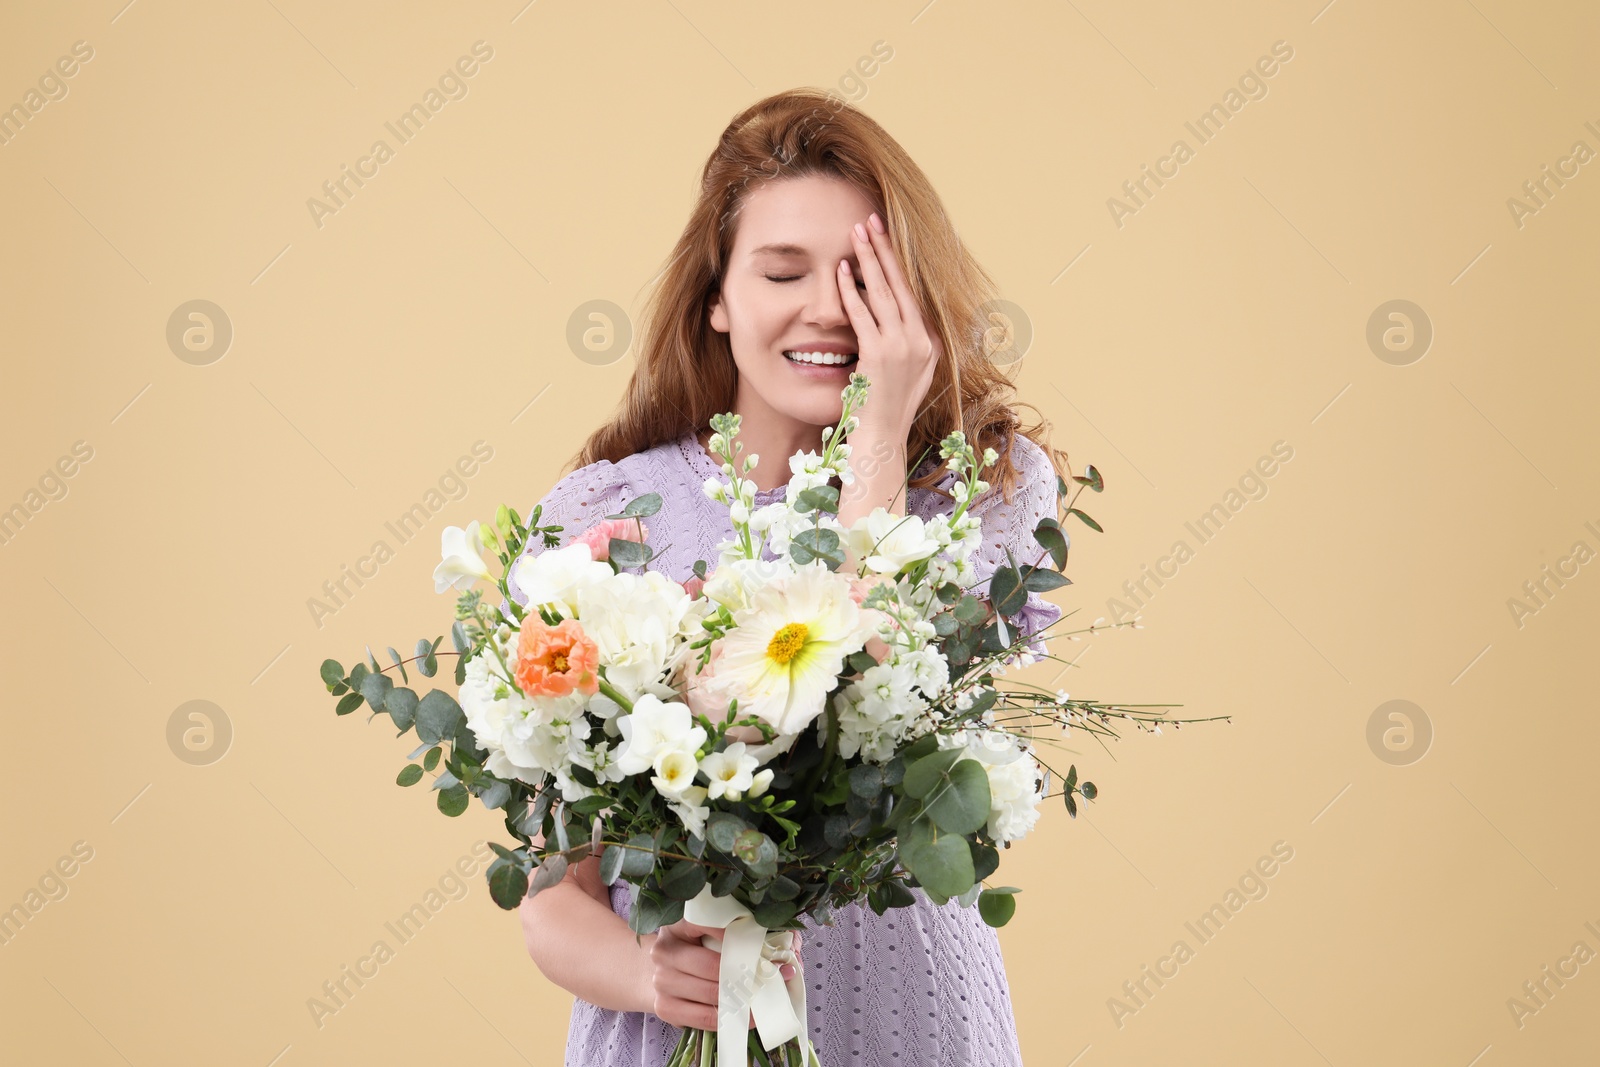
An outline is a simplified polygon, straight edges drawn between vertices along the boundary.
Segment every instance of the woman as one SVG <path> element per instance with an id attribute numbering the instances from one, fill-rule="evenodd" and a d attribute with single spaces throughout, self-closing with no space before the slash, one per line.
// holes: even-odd
<path id="1" fill-rule="evenodd" d="M 970 507 L 983 518 L 986 537 L 973 557 L 981 587 L 1010 551 L 1020 565 L 1044 555 L 1030 534 L 1040 518 L 1058 516 L 1056 452 L 1024 436 L 1009 405 L 1010 382 L 985 356 L 983 306 L 994 295 L 991 282 L 961 244 L 926 177 L 880 126 L 836 97 L 798 89 L 762 100 L 732 120 L 705 166 L 699 199 L 652 301 L 638 362 L 617 416 L 588 439 L 570 472 L 542 499 L 542 524 L 562 523 L 565 542 L 644 493 L 660 493 L 663 507 L 645 523 L 653 569 L 688 583 L 697 559 L 715 566 L 718 542 L 733 535 L 728 511 L 704 495 L 703 483 L 726 476 L 705 449 L 713 413 L 738 412 L 743 455 L 758 454 L 756 507 L 785 498 L 791 454 L 821 450 L 821 432 L 841 417 L 841 391 L 855 370 L 872 381 L 852 444 L 853 486 L 841 488 L 839 519 L 846 525 L 877 507 L 927 517 L 951 512 L 954 474 L 940 464 L 938 442 L 959 427 L 979 453 L 992 446 L 1001 458 L 981 475 L 993 488 Z M 916 904 L 877 915 L 862 903 L 835 910 L 831 926 L 808 921 L 800 940 L 812 1039 L 824 1064 L 1021 1064 L 1014 1019 L 996 932 L 955 901 L 937 907 L 916 889 Z M 521 905 L 528 952 L 547 978 L 575 994 L 566 1063 L 662 1065 L 685 1026 L 716 1029 L 718 956 L 698 939 L 709 930 L 682 921 L 639 939 L 628 929 L 629 886 L 601 884 L 593 856 L 569 869 L 566 879 Z M 1030 635 L 1060 616 L 1060 609 L 1032 593 L 1012 622 Z"/>

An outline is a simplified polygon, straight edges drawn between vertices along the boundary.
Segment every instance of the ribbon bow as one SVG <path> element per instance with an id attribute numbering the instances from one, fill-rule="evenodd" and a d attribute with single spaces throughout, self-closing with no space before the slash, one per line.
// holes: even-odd
<path id="1" fill-rule="evenodd" d="M 783 963 L 798 963 L 793 951 L 793 933 L 788 930 L 767 930 L 756 921 L 751 911 L 732 896 L 715 897 L 707 884 L 696 897 L 686 902 L 683 917 L 691 923 L 723 930 L 721 939 L 705 935 L 701 944 L 720 952 L 719 974 L 717 1067 L 749 1067 L 747 1012 L 753 1012 L 762 1047 L 769 1050 L 806 1033 L 807 1014 L 804 976 L 797 965 L 795 976 L 785 983 L 778 968 Z"/>

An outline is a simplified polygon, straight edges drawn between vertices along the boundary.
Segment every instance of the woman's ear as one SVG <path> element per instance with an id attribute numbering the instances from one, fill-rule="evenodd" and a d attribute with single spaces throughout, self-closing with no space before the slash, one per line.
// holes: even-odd
<path id="1" fill-rule="evenodd" d="M 730 333 L 730 324 L 719 292 L 710 298 L 709 309 L 709 323 L 715 331 L 723 333 Z"/>

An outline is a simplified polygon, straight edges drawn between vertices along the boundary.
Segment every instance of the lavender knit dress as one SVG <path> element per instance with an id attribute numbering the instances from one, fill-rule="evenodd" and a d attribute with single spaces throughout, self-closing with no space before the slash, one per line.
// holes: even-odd
<path id="1" fill-rule="evenodd" d="M 834 911 L 832 926 L 806 923 L 801 946 L 812 1037 L 823 1067 L 902 1064 L 924 1067 L 1020 1067 L 1021 1061 L 1009 989 L 996 931 L 983 922 L 976 907 L 936 906 L 915 888 L 916 904 L 877 915 L 862 902 Z M 654 557 L 649 567 L 681 582 L 690 577 L 697 558 L 715 566 L 717 541 L 733 536 L 727 508 L 704 496 L 706 478 L 727 479 L 690 430 L 678 438 L 613 463 L 603 460 L 568 473 L 542 500 L 542 525 L 564 524 L 563 543 L 638 496 L 654 491 L 662 496 L 662 510 L 645 521 Z M 1040 518 L 1058 516 L 1054 469 L 1041 446 L 1018 434 L 1015 440 L 1020 477 L 1009 506 L 996 487 L 968 509 L 982 517 L 986 538 L 972 556 L 980 585 L 1004 562 L 1007 543 L 1019 564 L 1035 560 L 1041 551 L 1030 535 Z M 652 1014 L 606 1010 L 575 997 L 566 1050 L 567 1067 L 661 1067 L 682 1032 Z M 1032 592 L 1014 622 L 1029 635 L 1059 618 L 1061 609 Z M 954 502 L 927 489 L 910 489 L 908 511 L 925 519 L 952 512 Z M 621 880 L 611 888 L 611 906 L 623 924 L 630 910 L 630 886 Z M 786 486 L 755 494 L 756 507 L 784 499 Z M 934 452 L 918 467 L 917 476 L 941 462 Z M 526 596 L 512 581 L 509 588 L 519 605 Z M 948 491 L 956 476 L 947 471 L 940 486 Z"/>

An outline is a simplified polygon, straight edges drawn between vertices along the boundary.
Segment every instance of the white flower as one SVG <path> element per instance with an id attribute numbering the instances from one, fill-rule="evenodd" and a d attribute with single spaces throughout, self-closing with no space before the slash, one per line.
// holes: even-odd
<path id="1" fill-rule="evenodd" d="M 757 758 L 746 753 L 746 743 L 737 741 L 728 745 L 725 750 L 708 754 L 700 764 L 700 768 L 707 776 L 709 783 L 707 792 L 710 799 L 726 798 L 731 801 L 738 801 L 744 792 L 753 786 L 753 773 L 758 765 Z M 772 771 L 763 771 L 770 783 Z"/>
<path id="2" fill-rule="evenodd" d="M 492 580 L 491 573 L 481 557 L 484 546 L 480 532 L 480 521 L 472 520 L 464 530 L 455 526 L 446 527 L 441 536 L 441 549 L 442 559 L 433 572 L 436 593 L 442 593 L 448 588 L 453 588 L 458 592 L 467 592 L 479 579 Z"/>
<path id="3" fill-rule="evenodd" d="M 733 697 L 738 699 L 738 714 L 758 717 L 782 734 L 798 734 L 822 712 L 827 693 L 833 688 L 848 655 L 863 648 L 867 638 L 875 634 L 875 613 L 861 611 L 851 597 L 848 577 L 828 570 L 819 560 L 762 586 L 752 594 L 750 608 L 733 613 L 735 626 L 717 642 L 708 670 L 696 677 L 697 699 L 724 708 Z"/>
<path id="4" fill-rule="evenodd" d="M 682 748 L 668 748 L 659 752 L 654 763 L 656 775 L 652 777 L 652 783 L 661 794 L 670 798 L 681 796 L 686 789 L 693 784 L 698 768 L 693 750 Z"/>
<path id="5" fill-rule="evenodd" d="M 526 605 L 531 611 L 548 605 L 570 619 L 578 616 L 578 598 L 580 590 L 615 577 L 616 573 L 608 562 L 594 561 L 590 547 L 581 541 L 558 549 L 547 549 L 533 556 L 524 556 L 515 563 L 513 572 L 516 583 L 526 596 Z"/>
<path id="6" fill-rule="evenodd" d="M 703 804 L 708 790 L 699 786 L 689 786 L 684 791 L 680 800 L 669 802 L 668 807 L 677 815 L 692 835 L 704 838 L 705 824 L 710 812 L 709 807 Z"/>
<path id="7" fill-rule="evenodd" d="M 679 702 L 664 702 L 653 694 L 644 694 L 635 701 L 632 712 L 618 718 L 617 725 L 625 741 L 616 756 L 616 765 L 625 774 L 637 774 L 653 767 L 663 750 L 687 751 L 692 755 L 706 740 L 705 728 L 693 724 L 689 707 Z"/>
<path id="8" fill-rule="evenodd" d="M 848 535 L 853 550 L 869 569 L 883 574 L 895 574 L 921 560 L 927 559 L 938 553 L 941 547 L 937 539 L 926 530 L 922 518 L 916 515 L 899 516 L 879 506 L 853 526 Z"/>
<path id="9" fill-rule="evenodd" d="M 655 570 L 639 574 L 627 572 L 608 574 L 604 580 L 578 586 L 574 600 L 586 635 L 596 644 L 601 662 L 606 666 L 606 680 L 631 699 L 648 691 L 667 699 L 673 694 L 666 677 L 690 654 L 689 642 L 703 632 L 700 622 L 706 612 L 695 605 L 682 586 Z M 611 714 L 611 707 L 595 710 Z"/>
<path id="10" fill-rule="evenodd" d="M 961 758 L 974 758 L 984 765 L 989 780 L 990 810 L 985 833 L 997 844 L 1022 838 L 1033 829 L 1040 815 L 1039 808 L 1045 789 L 1045 777 L 1034 757 L 1009 732 L 1000 730 L 974 731 L 965 741 L 965 750 Z"/>

